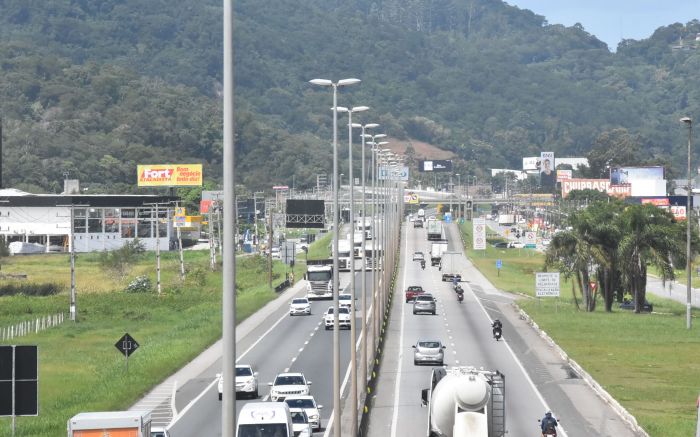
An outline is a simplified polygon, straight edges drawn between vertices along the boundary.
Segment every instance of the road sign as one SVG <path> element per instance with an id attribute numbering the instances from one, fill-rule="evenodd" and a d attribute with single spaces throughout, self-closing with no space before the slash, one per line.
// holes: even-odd
<path id="1" fill-rule="evenodd" d="M 139 344 L 127 333 L 119 339 L 115 346 L 118 350 L 127 357 L 128 357 L 139 348 Z"/>
<path id="2" fill-rule="evenodd" d="M 496 262 L 496 266 L 498 270 L 499 268 L 499 271 L 502 267 L 502 261 L 501 259 L 497 259 Z"/>
<path id="3" fill-rule="evenodd" d="M 536 272 L 536 297 L 560 297 L 560 272 L 549 273 L 541 272 Z"/>
<path id="4" fill-rule="evenodd" d="M 448 224 L 452 222 L 452 216 L 450 212 L 448 212 L 443 215 L 444 222 Z"/>
<path id="5" fill-rule="evenodd" d="M 38 354 L 36 345 L 12 346 L 0 346 L 0 416 L 38 416 Z"/>
<path id="6" fill-rule="evenodd" d="M 486 250 L 486 224 L 485 219 L 479 218 L 473 220 L 473 250 Z"/>

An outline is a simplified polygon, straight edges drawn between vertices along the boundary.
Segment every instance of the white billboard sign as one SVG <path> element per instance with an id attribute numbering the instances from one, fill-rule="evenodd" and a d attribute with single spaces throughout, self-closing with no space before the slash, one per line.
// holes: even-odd
<path id="1" fill-rule="evenodd" d="M 525 233 L 525 244 L 530 245 L 536 245 L 537 240 L 536 239 L 536 232 L 532 231 L 528 231 L 526 232 Z"/>
<path id="2" fill-rule="evenodd" d="M 473 250 L 486 250 L 486 223 L 485 219 L 481 218 L 475 218 L 473 221 Z"/>
<path id="3" fill-rule="evenodd" d="M 385 166 L 380 166 L 378 170 L 378 180 L 408 181 L 409 176 L 409 171 L 408 167 L 393 168 Z"/>
<path id="4" fill-rule="evenodd" d="M 536 272 L 536 297 L 560 297 L 560 272 L 549 273 L 541 272 Z"/>

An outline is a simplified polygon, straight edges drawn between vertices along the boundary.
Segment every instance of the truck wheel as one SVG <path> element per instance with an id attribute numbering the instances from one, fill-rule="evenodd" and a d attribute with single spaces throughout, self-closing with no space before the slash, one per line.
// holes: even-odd
<path id="1" fill-rule="evenodd" d="M 222 393 L 219 393 L 218 396 L 218 400 L 221 401 L 222 399 Z"/>
<path id="2" fill-rule="evenodd" d="M 436 315 L 436 311 L 432 311 L 432 315 Z"/>

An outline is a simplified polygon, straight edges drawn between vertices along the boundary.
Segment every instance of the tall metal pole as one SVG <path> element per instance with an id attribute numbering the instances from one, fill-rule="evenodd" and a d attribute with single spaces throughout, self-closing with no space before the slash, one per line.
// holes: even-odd
<path id="1" fill-rule="evenodd" d="M 349 165 L 349 189 L 350 193 L 349 202 L 349 220 L 351 228 L 352 237 L 351 241 L 353 245 L 351 255 L 350 270 L 351 274 L 350 283 L 351 305 L 350 304 L 351 326 L 351 339 L 350 343 L 351 355 L 350 363 L 351 371 L 351 394 L 350 398 L 351 404 L 351 415 L 352 419 L 351 430 L 351 435 L 357 435 L 357 405 L 358 401 L 357 394 L 357 369 L 356 365 L 357 361 L 355 344 L 356 338 L 355 307 L 355 253 L 354 242 L 355 228 L 354 205 L 354 178 L 353 165 L 352 142 L 352 109 L 348 109 L 348 127 L 349 153 L 348 157 Z"/>
<path id="2" fill-rule="evenodd" d="M 367 215 L 365 194 L 366 188 L 365 159 L 365 131 L 366 125 L 361 125 L 361 170 L 362 192 L 362 198 L 361 202 L 362 208 L 362 224 L 363 234 L 361 267 L 362 271 L 361 280 L 361 315 L 362 327 L 360 347 L 360 374 L 359 378 L 363 388 L 367 382 L 367 352 L 366 348 L 367 342 L 367 333 L 366 312 L 367 308 L 366 293 L 366 237 L 367 233 L 366 228 L 366 219 Z M 373 228 L 371 232 L 375 232 Z"/>
<path id="3" fill-rule="evenodd" d="M 155 229 L 156 235 L 156 267 L 157 273 L 157 291 L 159 298 L 161 295 L 161 263 L 160 248 L 159 225 L 159 205 L 157 202 L 155 205 L 155 215 L 156 225 Z"/>
<path id="4" fill-rule="evenodd" d="M 75 275 L 75 251 L 74 244 L 75 246 L 74 231 L 74 205 L 71 203 L 70 216 L 70 259 L 71 281 L 70 302 L 69 306 L 70 318 L 74 323 L 77 319 L 76 286 Z"/>
<path id="5" fill-rule="evenodd" d="M 334 242 L 333 247 L 333 285 L 332 289 L 333 297 L 333 308 L 334 312 L 333 335 L 333 396 L 334 416 L 333 433 L 334 437 L 341 437 L 340 426 L 341 409 L 340 400 L 340 360 L 339 337 L 339 301 L 338 297 L 339 289 L 339 270 L 338 256 L 339 242 L 339 206 L 338 161 L 337 138 L 337 84 L 333 84 L 333 204 L 334 208 L 333 217 L 334 233 L 333 238 Z"/>
<path id="6" fill-rule="evenodd" d="M 379 231 L 379 224 L 377 186 L 376 176 L 377 170 L 377 147 L 376 142 L 373 138 L 372 159 L 372 175 L 373 231 L 373 271 L 372 275 L 373 281 L 373 288 L 372 292 L 373 300 L 372 322 L 373 334 L 372 350 L 376 351 L 376 345 L 378 337 L 378 302 L 379 304 L 378 293 L 379 255 L 378 251 L 380 246 Z"/>
<path id="7" fill-rule="evenodd" d="M 686 249 L 687 263 L 686 267 L 687 279 L 687 288 L 686 319 L 687 329 L 690 330 L 692 326 L 691 311 L 692 285 L 691 287 L 691 267 L 692 263 L 691 256 L 691 219 L 692 215 L 691 198 L 692 187 L 691 174 L 691 153 L 692 131 L 692 119 L 685 117 L 680 120 L 688 125 L 687 166 L 687 194 L 686 217 Z"/>
<path id="8" fill-rule="evenodd" d="M 233 50 L 233 0 L 224 0 L 223 38 L 224 58 L 223 66 L 224 72 L 223 91 L 223 133 L 224 213 L 223 270 L 222 302 L 223 308 L 223 385 L 222 408 L 222 437 L 234 437 L 236 428 L 235 371 L 236 349 L 235 341 L 236 331 L 236 305 L 235 286 L 236 276 L 235 253 L 235 232 L 236 228 L 235 196 L 234 93 L 233 87 L 234 83 L 233 70 L 234 57 Z"/>

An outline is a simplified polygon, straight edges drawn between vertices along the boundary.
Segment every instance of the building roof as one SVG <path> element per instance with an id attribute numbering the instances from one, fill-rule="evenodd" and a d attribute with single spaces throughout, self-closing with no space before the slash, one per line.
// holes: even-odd
<path id="1" fill-rule="evenodd" d="M 79 195 L 47 194 L 35 194 L 29 193 L 13 188 L 0 189 L 0 207 L 7 206 L 38 207 L 73 206 L 96 207 L 132 207 L 149 206 L 154 203 L 165 203 L 176 202 L 181 199 L 177 196 L 148 195 L 128 194 L 101 194 Z"/>

